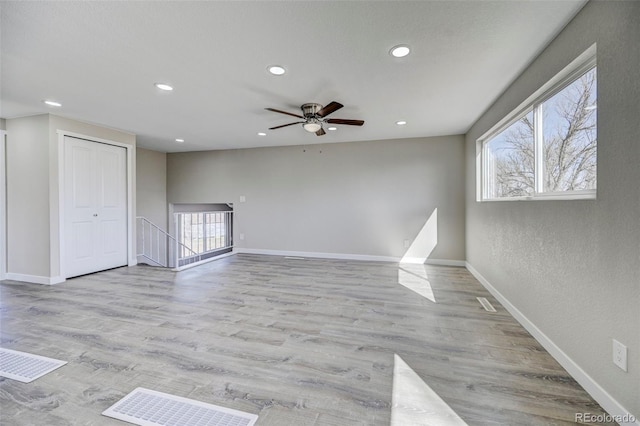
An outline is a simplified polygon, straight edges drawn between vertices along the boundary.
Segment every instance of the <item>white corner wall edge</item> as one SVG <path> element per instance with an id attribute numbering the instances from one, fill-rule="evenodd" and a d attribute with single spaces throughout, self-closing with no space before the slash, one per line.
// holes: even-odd
<path id="1" fill-rule="evenodd" d="M 61 283 L 65 281 L 65 279 L 61 277 L 51 277 L 23 274 L 7 272 L 5 278 L 6 280 L 10 280 L 31 283 L 49 285 L 53 285 Z"/>
<path id="2" fill-rule="evenodd" d="M 629 410 L 627 410 L 604 389 L 533 323 L 521 312 L 513 305 L 494 287 L 468 262 L 466 262 L 466 267 L 471 273 L 506 309 L 552 356 L 610 415 L 622 419 L 631 417 L 634 420 L 618 423 L 621 425 L 629 425 L 640 426 L 640 419 L 634 417 Z"/>

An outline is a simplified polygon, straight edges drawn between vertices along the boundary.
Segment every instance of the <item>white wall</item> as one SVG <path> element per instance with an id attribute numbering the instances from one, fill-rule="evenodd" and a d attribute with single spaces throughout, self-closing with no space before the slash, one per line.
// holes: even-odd
<path id="1" fill-rule="evenodd" d="M 4 120 L 0 120 L 0 147 L 0 280 L 4 280 L 6 277 L 6 266 L 7 262 L 6 239 L 6 148 L 5 150 L 6 140 L 4 126 Z"/>
<path id="2" fill-rule="evenodd" d="M 386 258 L 399 258 L 405 254 L 404 240 L 413 240 L 437 208 L 438 242 L 430 259 L 464 260 L 464 145 L 462 136 L 361 142 L 168 154 L 168 203 L 234 203 L 236 247 L 251 249 L 374 256 Z M 246 236 L 244 241 L 239 240 L 240 232 Z M 240 202 L 240 196 L 246 197 L 246 202 Z"/>
<path id="3" fill-rule="evenodd" d="M 598 394 L 602 404 L 610 396 L 640 419 L 640 189 L 640 86 L 638 75 L 640 64 L 640 2 L 589 2 L 566 28 L 476 123 L 466 135 L 467 180 L 466 255 L 468 262 L 532 324 L 545 336 L 558 353 L 584 377 L 593 380 L 587 389 Z M 476 139 L 595 42 L 597 42 L 598 90 L 598 200 L 580 201 L 544 201 L 476 202 Z M 628 345 L 629 371 L 625 373 L 612 364 L 612 337 Z"/>
<path id="4" fill-rule="evenodd" d="M 6 257 L 7 252 L 6 251 L 6 183 L 5 136 L 3 131 L 6 130 L 6 120 L 0 117 L 0 145 L 0 280 L 5 279 L 7 258 Z"/>
<path id="5" fill-rule="evenodd" d="M 167 231 L 168 227 L 167 216 L 168 208 L 166 195 L 167 183 L 166 165 L 167 157 L 166 153 L 159 152 L 140 148 L 136 149 L 136 173 L 137 179 L 136 183 L 137 191 L 137 215 L 145 217 L 165 231 Z"/>
<path id="6" fill-rule="evenodd" d="M 48 114 L 7 120 L 7 225 L 7 269 L 9 273 L 47 277 L 49 276 L 49 168 L 48 133 L 49 119 Z"/>

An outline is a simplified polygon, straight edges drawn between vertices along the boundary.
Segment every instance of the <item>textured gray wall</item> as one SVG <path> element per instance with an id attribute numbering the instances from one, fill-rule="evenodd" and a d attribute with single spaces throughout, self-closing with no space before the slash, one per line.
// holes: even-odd
<path id="1" fill-rule="evenodd" d="M 438 243 L 430 259 L 464 260 L 464 141 L 462 136 L 362 142 L 168 154 L 168 202 L 173 203 L 234 203 L 236 246 L 241 248 L 394 257 L 401 257 L 406 251 L 403 245 L 405 239 L 413 240 L 434 210 L 438 209 Z M 246 203 L 239 202 L 239 196 L 246 196 Z M 245 241 L 239 241 L 239 233 L 245 234 Z"/>
<path id="2" fill-rule="evenodd" d="M 638 76 L 640 65 L 640 2 L 589 2 L 568 26 L 475 124 L 466 136 L 467 179 L 466 254 L 468 262 L 580 367 L 618 401 L 640 419 L 640 189 L 640 86 Z M 475 189 L 476 139 L 596 41 L 597 42 L 598 88 L 598 200 L 580 201 L 513 201 L 477 203 Z M 628 345 L 628 374 L 612 364 L 612 337 Z"/>

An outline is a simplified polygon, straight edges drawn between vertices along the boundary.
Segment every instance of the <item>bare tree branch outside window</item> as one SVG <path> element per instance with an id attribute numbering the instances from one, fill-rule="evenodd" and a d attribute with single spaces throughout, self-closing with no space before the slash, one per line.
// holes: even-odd
<path id="1" fill-rule="evenodd" d="M 597 142 L 596 101 L 596 68 L 589 71 L 540 105 L 534 107 L 537 120 L 542 120 L 542 151 L 543 175 L 539 177 L 542 181 L 543 192 L 556 192 L 596 189 Z M 486 153 L 488 157 L 486 164 L 487 198 L 530 196 L 535 192 L 535 153 L 534 110 L 527 114 L 488 142 Z"/>
<path id="2" fill-rule="evenodd" d="M 597 145 L 596 122 L 596 70 L 592 69 L 542 105 L 544 115 L 543 119 L 544 139 L 544 191 L 548 192 L 596 189 L 596 161 Z"/>

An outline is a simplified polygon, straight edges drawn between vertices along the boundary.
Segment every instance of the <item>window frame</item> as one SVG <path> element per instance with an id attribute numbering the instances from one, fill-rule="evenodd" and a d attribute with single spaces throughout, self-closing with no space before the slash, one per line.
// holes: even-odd
<path id="1" fill-rule="evenodd" d="M 597 69 L 597 58 L 596 45 L 594 44 L 512 111 L 476 140 L 476 176 L 476 184 L 477 194 L 476 201 L 481 202 L 506 201 L 539 200 L 595 200 L 597 195 L 597 182 L 596 189 L 569 191 L 544 191 L 543 172 L 544 165 L 540 160 L 543 156 L 544 143 L 541 118 L 542 105 L 548 100 L 566 88 L 592 69 Z M 534 170 L 534 187 L 533 195 L 528 196 L 488 198 L 489 184 L 487 175 L 489 142 L 530 112 L 533 112 L 534 122 L 534 149 L 535 153 Z"/>

